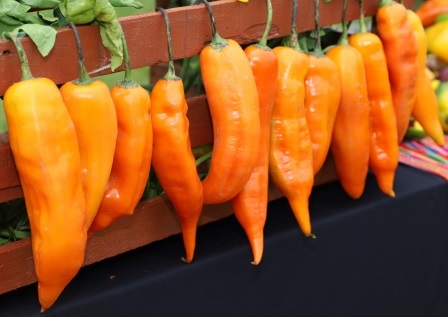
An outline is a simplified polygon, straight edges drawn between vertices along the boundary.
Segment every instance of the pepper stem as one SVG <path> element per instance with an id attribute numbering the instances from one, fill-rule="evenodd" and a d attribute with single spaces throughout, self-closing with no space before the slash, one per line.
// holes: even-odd
<path id="1" fill-rule="evenodd" d="M 292 14 L 291 31 L 290 35 L 288 36 L 284 42 L 284 45 L 300 51 L 303 51 L 300 46 L 296 27 L 297 14 L 298 8 L 298 0 L 293 0 L 293 10 Z"/>
<path id="2" fill-rule="evenodd" d="M 76 84 L 79 85 L 87 85 L 93 82 L 93 79 L 89 76 L 85 66 L 83 53 L 81 41 L 76 27 L 74 23 L 70 21 L 70 26 L 72 29 L 75 37 L 77 49 L 78 57 L 78 65 L 79 75 L 78 73 L 79 78 L 73 82 Z"/>
<path id="3" fill-rule="evenodd" d="M 272 5 L 270 0 L 266 0 L 267 12 L 267 21 L 265 29 L 261 39 L 260 40 L 258 44 L 261 46 L 266 47 L 267 45 L 267 38 L 269 34 L 272 24 L 272 18 L 273 14 Z"/>
<path id="4" fill-rule="evenodd" d="M 212 26 L 212 42 L 209 44 L 211 45 L 213 49 L 218 50 L 218 51 L 228 46 L 228 41 L 220 36 L 217 31 L 215 19 L 209 3 L 205 0 L 198 0 L 194 3 L 196 4 L 203 3 L 206 7 L 209 13 L 210 19 Z"/>
<path id="5" fill-rule="evenodd" d="M 30 70 L 29 63 L 27 57 L 20 40 L 14 35 L 12 33 L 8 33 L 7 35 L 12 41 L 17 51 L 21 66 L 22 80 L 28 80 L 33 78 L 32 74 Z"/>
<path id="6" fill-rule="evenodd" d="M 314 50 L 313 55 L 320 57 L 323 57 L 324 55 L 321 44 L 320 27 L 320 14 L 319 10 L 320 0 L 314 0 L 314 10 L 315 28 L 315 32 L 316 44 Z"/>
<path id="7" fill-rule="evenodd" d="M 168 70 L 165 76 L 164 75 L 164 79 L 169 80 L 178 79 L 180 78 L 176 76 L 175 71 L 173 56 L 173 51 L 172 47 L 171 36 L 170 21 L 168 15 L 164 9 L 160 7 L 157 7 L 156 10 L 161 12 L 164 18 L 166 25 L 167 42 L 168 46 L 169 61 L 168 64 Z"/>
<path id="8" fill-rule="evenodd" d="M 212 151 L 210 151 L 196 159 L 196 166 L 198 166 L 209 159 L 212 155 Z"/>
<path id="9" fill-rule="evenodd" d="M 343 31 L 341 36 L 338 42 L 338 45 L 348 45 L 348 29 L 346 17 L 347 5 L 348 1 L 346 0 L 343 1 L 342 18 L 342 25 Z"/>
<path id="10" fill-rule="evenodd" d="M 131 66 L 129 53 L 127 45 L 127 42 L 122 28 L 120 24 L 119 28 L 122 44 L 123 50 L 123 54 L 125 69 L 124 80 L 120 80 L 116 83 L 121 87 L 130 88 L 137 86 L 138 84 L 136 81 L 132 80 L 131 75 L 132 71 Z"/>
<path id="11" fill-rule="evenodd" d="M 367 28 L 365 22 L 364 10 L 363 9 L 364 0 L 359 0 L 359 8 L 360 10 L 359 15 L 360 33 L 365 33 L 367 32 Z"/>

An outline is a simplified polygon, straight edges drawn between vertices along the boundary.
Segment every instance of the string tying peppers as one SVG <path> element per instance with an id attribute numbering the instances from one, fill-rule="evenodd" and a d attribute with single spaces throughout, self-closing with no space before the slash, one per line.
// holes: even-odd
<path id="1" fill-rule="evenodd" d="M 20 59 L 22 70 L 22 81 L 9 87 L 4 96 L 4 107 L 9 129 L 10 146 L 20 178 L 31 228 L 34 265 L 38 281 L 38 295 L 42 312 L 51 307 L 82 266 L 87 238 L 86 227 L 85 203 L 82 185 L 81 162 L 75 128 L 57 86 L 48 78 L 32 78 L 27 59 L 20 42 L 17 38 L 12 37 Z"/>
<path id="2" fill-rule="evenodd" d="M 71 22 L 71 27 L 75 35 L 78 51 L 79 79 L 67 83 L 62 86 L 60 91 L 65 104 L 73 121 L 77 135 L 81 158 L 83 181 L 83 189 L 86 201 L 86 215 L 87 219 L 86 226 L 89 228 L 97 212 L 110 176 L 114 154 L 117 136 L 117 118 L 113 102 L 108 88 L 106 84 L 98 80 L 92 80 L 88 75 L 85 67 L 81 44 L 75 25 Z"/>
<path id="3" fill-rule="evenodd" d="M 205 5 L 209 13 L 212 26 L 212 40 L 210 44 L 203 48 L 200 54 L 201 73 L 213 124 L 214 142 L 209 171 L 203 182 L 204 204 L 217 204 L 230 200 L 238 194 L 249 179 L 256 163 L 259 154 L 260 138 L 260 127 L 257 88 L 250 64 L 243 50 L 237 42 L 231 39 L 224 39 L 220 37 L 216 29 L 214 17 L 209 4 L 206 0 L 201 0 Z"/>
<path id="4" fill-rule="evenodd" d="M 150 113 L 151 102 L 148 91 L 131 79 L 131 70 L 129 56 L 123 30 L 121 34 L 123 45 L 123 53 L 125 64 L 125 73 L 124 80 L 118 82 L 110 91 L 117 116 L 118 129 L 116 145 L 110 177 L 98 211 L 89 229 L 89 235 L 106 228 L 121 217 L 133 214 L 135 208 L 143 194 L 149 175 L 151 163 L 153 143 L 153 134 Z"/>
<path id="5" fill-rule="evenodd" d="M 167 74 L 157 82 L 151 93 L 151 99 L 152 109 L 151 116 L 153 127 L 154 139 L 152 164 L 158 180 L 174 207 L 180 221 L 186 254 L 184 261 L 190 263 L 193 259 L 195 247 L 197 224 L 203 208 L 203 193 L 202 184 L 197 172 L 195 158 L 192 153 L 189 132 L 189 121 L 187 117 L 188 107 L 185 98 L 182 80 L 175 73 L 171 40 L 170 23 L 167 13 L 159 6 L 156 10 L 162 12 L 166 22 L 169 57 L 169 66 Z"/>
<path id="6" fill-rule="evenodd" d="M 272 182 L 288 200 L 295 217 L 304 235 L 308 237 L 316 237 L 312 234 L 308 203 L 314 181 L 313 164 L 313 153 L 312 144 L 306 120 L 304 103 L 305 95 L 305 79 L 308 69 L 308 56 L 300 49 L 296 29 L 296 24 L 298 1 L 294 0 L 291 28 L 291 33 L 286 42 L 286 46 L 278 46 L 273 50 L 278 60 L 278 71 L 275 102 L 271 122 L 271 136 L 269 154 L 269 168 Z"/>
<path id="7" fill-rule="evenodd" d="M 377 35 L 367 31 L 364 20 L 363 7 L 363 0 L 360 0 L 360 20 L 361 33 L 353 35 L 349 37 L 349 44 L 356 48 L 361 54 L 364 65 L 367 86 L 367 90 L 370 107 L 370 123 L 371 127 L 370 140 L 370 150 L 369 165 L 372 169 L 376 177 L 378 185 L 382 192 L 394 198 L 395 194 L 393 188 L 395 174 L 398 164 L 398 153 L 397 130 L 395 114 L 393 104 L 386 59 L 381 41 Z"/>
<path id="8" fill-rule="evenodd" d="M 370 152 L 370 121 L 369 114 L 370 108 L 368 100 L 364 66 L 361 54 L 355 48 L 348 45 L 348 38 L 346 16 L 347 4 L 347 0 L 344 0 L 343 7 L 342 18 L 343 32 L 339 40 L 337 45 L 333 47 L 327 52 L 327 56 L 337 65 L 341 83 L 341 98 L 339 108 L 336 117 L 331 146 L 331 150 L 334 160 L 337 173 L 341 184 L 345 192 L 351 197 L 355 199 L 359 198 L 363 193 L 368 170 L 368 164 Z"/>
<path id="9" fill-rule="evenodd" d="M 266 45 L 268 36 L 272 21 L 272 6 L 270 0 L 266 0 L 266 4 L 268 12 L 267 24 L 263 35 L 258 44 L 248 46 L 245 51 L 253 72 L 257 88 L 259 105 L 260 139 L 260 150 L 257 162 L 253 171 L 248 181 L 243 188 L 232 200 L 232 206 L 237 219 L 244 229 L 249 240 L 254 258 L 252 264 L 257 265 L 261 260 L 263 252 L 263 231 L 267 214 L 268 192 L 270 128 L 271 119 L 275 98 L 277 80 L 278 62 L 275 53 Z"/>

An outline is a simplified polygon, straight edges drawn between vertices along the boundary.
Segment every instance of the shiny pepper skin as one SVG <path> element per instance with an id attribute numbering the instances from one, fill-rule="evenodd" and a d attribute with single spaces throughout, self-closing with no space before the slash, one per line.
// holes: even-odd
<path id="1" fill-rule="evenodd" d="M 83 186 L 86 203 L 87 228 L 89 228 L 99 208 L 110 174 L 114 155 L 117 136 L 117 118 L 113 102 L 108 87 L 102 81 L 96 80 L 88 84 L 79 84 L 75 81 L 64 84 L 60 90 L 65 104 L 74 123 L 77 134 L 80 151 L 83 177 Z"/>
<path id="2" fill-rule="evenodd" d="M 217 204 L 230 200 L 240 192 L 250 177 L 258 159 L 260 143 L 260 128 L 257 90 L 251 67 L 244 52 L 238 43 L 230 39 L 221 47 L 217 48 L 213 46 L 213 42 L 201 51 L 200 56 L 201 72 L 212 119 L 214 136 L 214 143 L 208 175 L 203 181 L 204 199 L 204 204 Z"/>
<path id="3" fill-rule="evenodd" d="M 257 87 L 259 104 L 260 136 L 260 150 L 257 162 L 251 176 L 240 193 L 232 199 L 232 206 L 237 219 L 244 229 L 251 245 L 254 259 L 252 264 L 257 265 L 261 261 L 263 250 L 263 231 L 267 215 L 268 193 L 269 163 L 269 150 L 271 118 L 275 99 L 277 80 L 278 62 L 275 53 L 267 47 L 256 45 L 246 47 L 245 52 L 250 62 Z"/>
<path id="4" fill-rule="evenodd" d="M 426 29 L 427 47 L 429 52 L 435 55 L 444 61 L 448 63 L 448 52 L 446 48 L 448 44 L 448 20 L 438 22 L 431 26 Z"/>
<path id="5" fill-rule="evenodd" d="M 370 151 L 370 117 L 364 66 L 361 54 L 353 47 L 346 45 L 339 45 L 330 49 L 326 54 L 337 66 L 340 77 L 342 90 L 340 103 L 335 123 L 331 145 L 331 150 L 334 160 L 337 173 L 342 186 L 346 193 L 355 200 L 363 194 L 367 174 Z"/>
<path id="6" fill-rule="evenodd" d="M 195 247 L 197 225 L 203 206 L 203 193 L 202 184 L 197 172 L 195 161 L 191 148 L 189 133 L 189 121 L 187 117 L 188 106 L 185 100 L 183 83 L 179 77 L 164 77 L 157 82 L 151 93 L 151 115 L 153 127 L 154 141 L 152 164 L 158 179 L 167 196 L 172 203 L 180 221 L 186 253 L 185 262 L 190 263 L 193 259 Z"/>
<path id="7" fill-rule="evenodd" d="M 387 62 L 393 101 L 397 123 L 397 141 L 401 142 L 404 137 L 409 125 L 412 109 L 415 103 L 418 72 L 418 44 L 408 17 L 407 10 L 402 4 L 388 0 L 381 0 L 377 12 L 376 19 L 378 35 L 382 41 Z"/>
<path id="8" fill-rule="evenodd" d="M 396 119 L 393 105 L 392 96 L 387 68 L 387 64 L 381 41 L 377 35 L 369 32 L 365 32 L 349 36 L 349 44 L 358 50 L 361 54 L 364 65 L 367 86 L 368 98 L 370 106 L 370 124 L 371 128 L 370 141 L 370 152 L 369 165 L 375 174 L 379 188 L 384 193 L 393 197 L 396 196 L 393 189 L 395 174 L 398 164 L 398 156 L 399 152 L 398 148 Z"/>
<path id="9" fill-rule="evenodd" d="M 418 16 L 414 12 L 409 10 L 408 15 L 413 30 L 417 39 L 418 45 L 418 74 L 416 90 L 416 98 L 414 106 L 413 105 L 412 115 L 416 121 L 420 123 L 426 134 L 434 140 L 438 145 L 442 146 L 445 144 L 445 140 L 442 127 L 439 121 L 438 110 L 439 109 L 436 95 L 431 83 L 431 82 L 426 73 L 427 40 L 424 28 Z"/>
<path id="10" fill-rule="evenodd" d="M 117 139 L 113 163 L 110 177 L 97 214 L 89 229 L 89 234 L 106 228 L 123 216 L 132 215 L 136 206 L 141 198 L 149 176 L 152 155 L 153 141 L 153 134 L 150 113 L 150 97 L 148 91 L 137 84 L 129 87 L 116 84 L 110 91 L 114 104 L 117 116 L 118 130 Z"/>
<path id="11" fill-rule="evenodd" d="M 50 79 L 41 78 L 24 80 L 11 86 L 6 92 L 4 98 L 4 107 L 9 128 L 10 145 L 20 178 L 31 228 L 33 254 L 35 270 L 37 276 L 39 301 L 43 311 L 51 307 L 66 286 L 78 272 L 83 262 L 86 243 L 86 224 L 85 203 L 82 186 L 81 163 L 75 128 L 56 85 Z"/>
<path id="12" fill-rule="evenodd" d="M 316 175 L 323 165 L 327 157 L 331 142 L 335 120 L 341 97 L 341 85 L 337 67 L 331 59 L 324 55 L 319 56 L 308 54 L 308 72 L 306 76 L 306 92 L 305 101 L 306 117 L 313 146 L 313 169 Z"/>
<path id="13" fill-rule="evenodd" d="M 422 24 L 425 28 L 435 23 L 437 16 L 442 15 L 440 14 L 448 13 L 448 0 L 425 0 L 421 5 L 415 12 L 421 21 Z"/>
<path id="14" fill-rule="evenodd" d="M 269 162 L 270 175 L 273 183 L 288 200 L 297 221 L 304 235 L 308 237 L 312 236 L 308 203 L 314 182 L 313 161 L 313 149 L 306 118 L 304 105 L 305 93 L 305 79 L 308 69 L 308 59 L 306 54 L 289 47 L 276 47 L 273 51 L 277 56 L 279 65 L 278 66 L 277 89 L 274 107 L 271 122 L 271 134 Z"/>

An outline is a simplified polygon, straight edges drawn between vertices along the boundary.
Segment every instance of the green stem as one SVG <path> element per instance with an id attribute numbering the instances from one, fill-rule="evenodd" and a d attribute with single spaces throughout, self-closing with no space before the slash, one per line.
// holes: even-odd
<path id="1" fill-rule="evenodd" d="M 322 50 L 320 32 L 320 15 L 319 8 L 320 0 L 314 0 L 314 11 L 315 27 L 315 31 L 316 43 L 313 54 L 319 57 L 323 57 L 324 55 L 323 51 Z"/>
<path id="2" fill-rule="evenodd" d="M 33 78 L 32 73 L 31 73 L 27 56 L 20 41 L 16 36 L 11 33 L 6 34 L 12 41 L 17 51 L 21 66 L 22 78 L 22 80 L 28 80 Z"/>
<path id="3" fill-rule="evenodd" d="M 212 151 L 209 152 L 203 155 L 197 159 L 196 160 L 196 166 L 198 166 L 209 159 L 212 155 Z"/>
<path id="4" fill-rule="evenodd" d="M 129 53 L 126 39 L 122 28 L 120 24 L 119 30 L 120 28 L 120 33 L 123 49 L 123 55 L 125 68 L 125 72 L 124 79 L 117 82 L 120 87 L 128 88 L 131 88 L 137 86 L 138 84 L 136 81 L 132 80 L 131 75 L 132 71 L 131 66 Z"/>
<path id="5" fill-rule="evenodd" d="M 267 40 L 272 24 L 272 20 L 273 12 L 272 5 L 270 0 L 266 0 L 267 12 L 267 20 L 266 27 L 264 31 L 263 35 L 258 44 L 261 46 L 266 47 L 267 47 Z"/>
<path id="6" fill-rule="evenodd" d="M 209 13 L 210 19 L 212 26 L 212 42 L 209 44 L 211 45 L 213 49 L 218 50 L 218 51 L 228 46 L 228 42 L 227 40 L 222 38 L 218 33 L 216 28 L 216 24 L 215 20 L 214 15 L 209 4 L 206 0 L 197 0 L 196 3 L 197 4 L 202 2 L 206 7 Z"/>
<path id="7" fill-rule="evenodd" d="M 168 70 L 165 76 L 164 77 L 165 80 L 176 80 L 181 79 L 175 75 L 175 70 L 173 56 L 173 51 L 172 47 L 171 36 L 170 21 L 168 15 L 164 9 L 160 7 L 157 7 L 156 10 L 161 12 L 164 18 L 166 25 L 166 29 L 168 48 L 169 59 L 168 66 Z"/>
<path id="8" fill-rule="evenodd" d="M 300 51 L 302 51 L 298 40 L 298 36 L 296 26 L 297 15 L 298 7 L 298 0 L 293 0 L 293 8 L 291 26 L 291 32 L 287 39 L 285 40 L 284 45 Z"/>
<path id="9" fill-rule="evenodd" d="M 85 66 L 83 53 L 82 46 L 78 32 L 76 27 L 74 23 L 70 21 L 70 26 L 72 29 L 75 37 L 77 49 L 78 56 L 78 60 L 79 78 L 73 82 L 78 85 L 88 85 L 93 82 L 93 79 L 89 76 Z"/>
<path id="10" fill-rule="evenodd" d="M 360 13 L 359 15 L 360 33 L 367 33 L 367 28 L 365 22 L 364 10 L 363 9 L 364 0 L 359 0 Z"/>
<path id="11" fill-rule="evenodd" d="M 347 5 L 348 0 L 344 0 L 343 2 L 342 17 L 342 23 L 343 31 L 341 36 L 338 42 L 338 45 L 348 45 L 348 29 L 346 17 Z"/>

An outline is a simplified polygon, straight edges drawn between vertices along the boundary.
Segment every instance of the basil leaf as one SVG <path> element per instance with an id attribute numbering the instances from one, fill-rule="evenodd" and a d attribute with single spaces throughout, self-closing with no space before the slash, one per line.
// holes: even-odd
<path id="1" fill-rule="evenodd" d="M 44 25 L 34 24 L 25 24 L 18 27 L 11 32 L 12 33 L 17 36 L 21 31 L 25 32 L 31 39 L 35 44 L 42 56 L 47 56 L 53 47 L 55 43 L 57 31 L 53 27 Z"/>
<path id="2" fill-rule="evenodd" d="M 115 7 L 132 7 L 138 9 L 144 8 L 143 7 L 143 6 L 139 1 L 133 0 L 109 0 L 110 3 Z"/>
<path id="3" fill-rule="evenodd" d="M 29 6 L 33 8 L 46 9 L 55 7 L 61 3 L 61 0 L 17 0 L 21 3 Z"/>
<path id="4" fill-rule="evenodd" d="M 4 24 L 12 26 L 22 24 L 22 20 L 23 21 L 27 19 L 27 12 L 29 11 L 30 7 L 26 5 L 20 3 L 14 0 L 0 0 L 0 24 L 4 23 Z"/>

